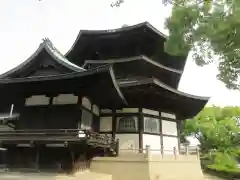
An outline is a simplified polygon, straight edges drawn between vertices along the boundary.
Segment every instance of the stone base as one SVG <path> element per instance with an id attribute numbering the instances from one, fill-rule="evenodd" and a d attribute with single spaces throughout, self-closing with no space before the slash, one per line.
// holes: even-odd
<path id="1" fill-rule="evenodd" d="M 174 180 L 205 180 L 201 169 L 200 162 L 196 155 L 181 156 L 179 155 L 177 159 L 172 155 L 168 155 L 163 158 L 159 155 L 155 154 L 147 158 L 143 154 L 133 153 L 122 153 L 117 157 L 100 157 L 94 158 L 91 164 L 91 171 L 93 172 L 104 173 L 112 175 L 112 180 Z"/>

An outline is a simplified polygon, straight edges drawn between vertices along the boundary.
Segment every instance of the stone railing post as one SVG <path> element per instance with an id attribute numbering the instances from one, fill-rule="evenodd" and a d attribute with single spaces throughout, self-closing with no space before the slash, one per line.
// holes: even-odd
<path id="1" fill-rule="evenodd" d="M 189 150 L 188 146 L 185 146 L 185 153 L 187 157 L 189 154 Z"/>
<path id="2" fill-rule="evenodd" d="M 145 156 L 147 158 L 149 158 L 150 152 L 150 146 L 148 145 L 146 145 L 146 149 Z"/>
<path id="3" fill-rule="evenodd" d="M 173 151 L 175 160 L 177 159 L 177 151 L 176 147 L 173 147 Z"/>
<path id="4" fill-rule="evenodd" d="M 165 147 L 161 146 L 161 151 L 160 149 L 162 158 L 163 160 L 164 152 L 164 148 Z"/>
<path id="5" fill-rule="evenodd" d="M 161 158 L 162 158 L 162 149 L 161 148 L 159 149 Z"/>
<path id="6" fill-rule="evenodd" d="M 196 149 L 197 159 L 200 159 L 200 154 L 198 146 Z"/>

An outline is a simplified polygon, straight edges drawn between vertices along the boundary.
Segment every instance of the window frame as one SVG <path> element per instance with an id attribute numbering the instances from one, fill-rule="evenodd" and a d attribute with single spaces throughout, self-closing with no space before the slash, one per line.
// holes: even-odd
<path id="1" fill-rule="evenodd" d="M 122 133 L 126 133 L 130 132 L 133 133 L 137 133 L 139 129 L 138 123 L 139 121 L 139 117 L 136 115 L 120 115 L 116 117 L 116 132 L 119 133 L 119 132 Z M 127 118 L 131 118 L 132 123 L 133 122 L 134 122 L 134 126 L 136 127 L 132 128 L 130 128 L 128 127 L 127 129 L 125 125 L 127 124 L 124 124 L 123 123 L 123 127 L 120 127 L 121 121 L 125 120 L 125 123 L 126 123 L 127 120 L 130 120 L 130 119 L 125 119 Z M 130 123 L 128 124 L 127 125 L 132 124 Z"/>
<path id="2" fill-rule="evenodd" d="M 143 129 L 144 133 L 154 134 L 158 134 L 158 135 L 162 133 L 161 128 L 161 121 L 160 117 L 153 116 L 143 115 Z M 150 118 L 150 120 L 154 120 L 158 123 L 154 125 L 151 126 L 156 127 L 157 127 L 155 131 L 150 131 L 146 130 L 151 128 L 147 127 L 149 128 L 146 128 L 146 125 Z"/>
<path id="3" fill-rule="evenodd" d="M 91 130 L 93 129 L 94 118 L 94 114 L 88 109 L 84 107 L 82 107 L 81 110 L 81 115 L 80 119 L 81 117 L 80 129 Z M 84 122 L 83 119 L 83 113 L 84 111 L 90 114 L 91 114 L 91 119 L 89 125 L 89 127 L 83 127 L 86 126 L 82 123 Z"/>

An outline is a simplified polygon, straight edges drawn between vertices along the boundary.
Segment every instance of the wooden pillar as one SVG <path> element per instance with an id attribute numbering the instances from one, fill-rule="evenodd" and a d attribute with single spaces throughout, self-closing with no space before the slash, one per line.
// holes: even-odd
<path id="1" fill-rule="evenodd" d="M 71 150 L 70 149 L 71 161 L 72 162 L 71 167 L 72 171 L 75 172 L 75 153 Z"/>
<path id="2" fill-rule="evenodd" d="M 39 149 L 37 147 L 36 152 L 36 170 L 39 171 Z"/>
<path id="3" fill-rule="evenodd" d="M 4 150 L 3 157 L 3 161 L 5 168 L 4 166 L 4 171 L 8 171 L 9 163 L 9 154 L 10 156 L 9 151 L 9 147 L 5 152 Z"/>
<path id="4" fill-rule="evenodd" d="M 162 156 L 163 158 L 164 150 L 164 146 L 163 137 L 162 124 L 161 111 L 159 111 L 160 123 L 160 145 L 161 149 L 160 147 Z"/>
<path id="5" fill-rule="evenodd" d="M 178 149 L 180 153 L 180 147 L 181 149 L 180 145 L 181 147 L 181 137 L 180 139 L 181 135 L 181 130 L 182 124 L 181 126 L 182 121 L 178 121 L 176 120 L 177 125 L 177 129 L 178 143 Z M 175 118 L 178 119 L 178 116 Z"/>
<path id="6" fill-rule="evenodd" d="M 140 108 L 139 111 L 138 124 L 139 138 L 139 152 L 142 153 L 143 153 L 143 139 L 144 125 L 144 116 L 142 110 L 142 108 Z"/>
<path id="7" fill-rule="evenodd" d="M 116 109 L 112 109 L 112 137 L 114 140 L 116 136 L 117 126 L 116 113 Z"/>

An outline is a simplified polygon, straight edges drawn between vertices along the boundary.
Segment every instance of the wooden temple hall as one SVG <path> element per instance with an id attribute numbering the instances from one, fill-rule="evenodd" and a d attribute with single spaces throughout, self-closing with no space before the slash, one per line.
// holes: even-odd
<path id="1" fill-rule="evenodd" d="M 207 103 L 208 98 L 191 95 L 177 90 L 178 84 L 182 75 L 187 57 L 174 57 L 164 52 L 164 43 L 166 37 L 147 22 L 135 25 L 111 30 L 81 30 L 69 51 L 64 56 L 55 48 L 49 39 L 44 39 L 35 52 L 21 64 L 0 76 L 0 132 L 1 152 L 0 163 L 9 169 L 20 168 L 27 168 L 43 171 L 47 170 L 62 171 L 74 171 L 83 166 L 89 168 L 92 157 L 101 156 L 117 156 L 124 149 L 137 149 L 140 153 L 146 145 L 150 145 L 153 149 L 166 149 L 171 151 L 173 147 L 180 148 L 179 133 L 181 122 L 196 115 Z"/>

